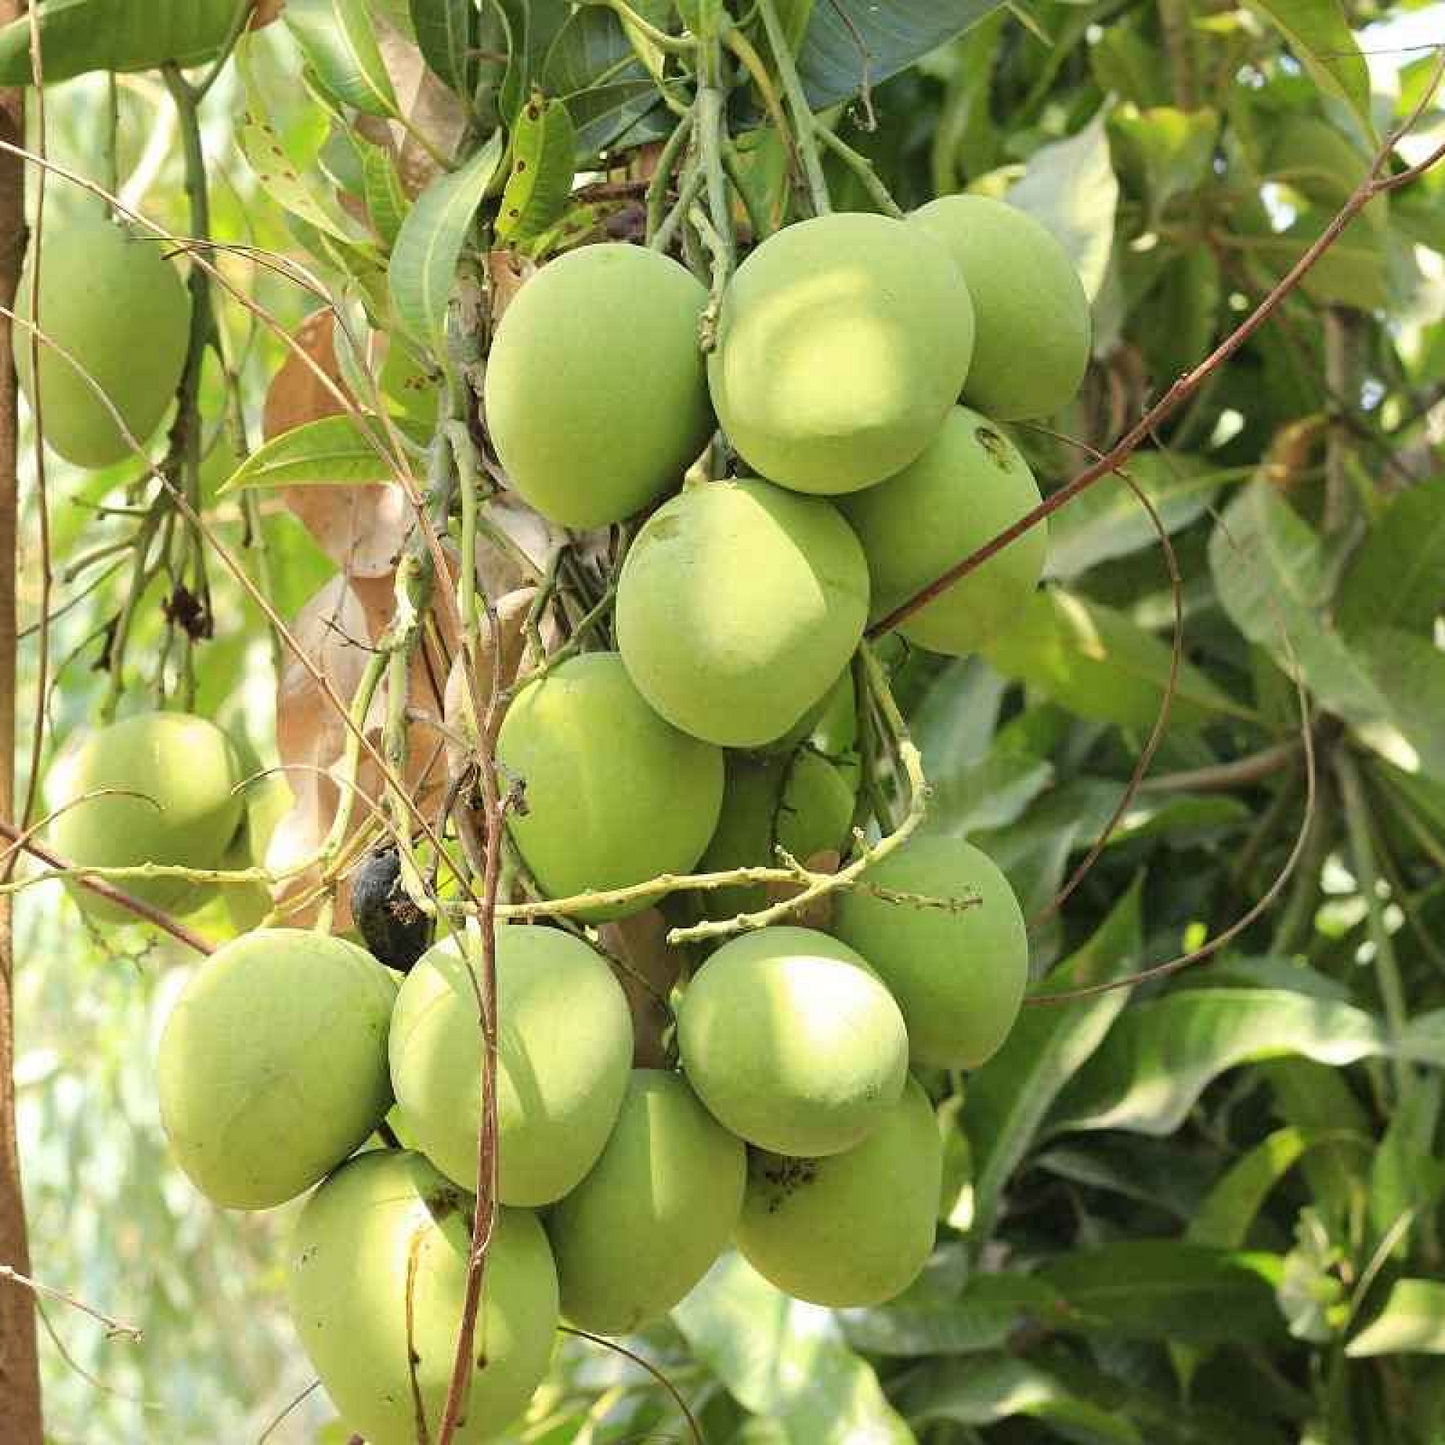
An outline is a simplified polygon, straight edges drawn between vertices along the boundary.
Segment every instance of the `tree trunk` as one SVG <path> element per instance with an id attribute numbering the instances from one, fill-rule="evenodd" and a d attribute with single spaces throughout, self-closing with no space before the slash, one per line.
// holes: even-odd
<path id="1" fill-rule="evenodd" d="M 9 319 L 0 315 L 0 818 L 14 816 L 16 683 L 17 426 L 16 387 Z M 30 1268 L 16 1129 L 14 1082 L 13 938 L 11 897 L 0 897 L 0 1262 L 28 1276 Z M 15 1284 L 0 1284 L 0 1439 L 8 1445 L 42 1445 L 41 1402 L 36 1343 L 35 1302 L 30 1292 Z M 9 154 L 0 154 L 0 304 L 13 308 L 25 245 L 25 165 Z M 25 142 L 24 91 L 0 90 L 0 136 L 16 145 Z M 24 0 L 0 0 L 0 22 L 9 22 L 24 12 Z"/>

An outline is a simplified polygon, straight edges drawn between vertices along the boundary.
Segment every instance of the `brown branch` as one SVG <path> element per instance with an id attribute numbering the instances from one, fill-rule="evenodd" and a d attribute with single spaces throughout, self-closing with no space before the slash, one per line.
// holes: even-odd
<path id="1" fill-rule="evenodd" d="M 92 1317 L 104 1327 L 108 1338 L 125 1338 L 138 1342 L 144 1337 L 141 1329 L 118 1320 L 61 1290 L 34 1280 L 5 1264 L 0 1264 L 0 1281 L 8 1281 L 25 1289 L 38 1296 L 54 1299 Z"/>
<path id="2" fill-rule="evenodd" d="M 1419 162 L 1394 174 L 1380 175 L 1400 138 L 1413 126 L 1436 89 L 1432 84 L 1416 111 L 1382 144 L 1367 175 L 1323 231 L 1248 317 L 1201 362 L 1174 382 L 1165 394 L 1105 453 L 1030 512 L 908 599 L 869 629 L 869 637 L 879 637 L 895 628 L 1089 487 L 1124 464 L 1159 425 L 1190 397 L 1259 330 L 1358 214 L 1379 195 L 1415 181 L 1445 157 L 1445 142 Z M 1438 84 L 1441 69 L 1438 65 L 1434 82 Z"/>
<path id="3" fill-rule="evenodd" d="M 678 1389 L 663 1372 L 642 1356 L 615 1341 L 572 1326 L 559 1325 L 559 1332 L 583 1339 L 621 1355 L 651 1375 L 668 1393 L 684 1417 L 695 1445 L 704 1445 L 704 1437 L 697 1419 Z"/>
<path id="4" fill-rule="evenodd" d="M 105 880 L 80 874 L 74 879 L 80 886 L 142 918 L 203 955 L 214 953 L 214 946 L 170 915 L 124 892 Z M 74 871 L 78 866 L 67 862 L 34 840 L 29 832 L 4 819 L 0 819 L 0 835 L 53 868 Z"/>
<path id="5" fill-rule="evenodd" d="M 1301 757 L 1302 745 L 1298 739 L 1291 740 L 1226 763 L 1168 774 L 1145 780 L 1142 785 L 1143 790 L 1151 792 L 1168 791 L 1206 792 L 1230 791 L 1262 781 L 1292 766 Z"/>

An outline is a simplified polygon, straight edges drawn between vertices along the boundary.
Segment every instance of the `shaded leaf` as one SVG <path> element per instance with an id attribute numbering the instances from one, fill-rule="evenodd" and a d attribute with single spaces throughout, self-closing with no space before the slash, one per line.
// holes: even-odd
<path id="1" fill-rule="evenodd" d="M 417 43 L 427 64 L 438 77 L 459 94 L 469 99 L 472 92 L 477 44 L 477 10 L 473 0 L 410 0 L 409 12 Z"/>
<path id="2" fill-rule="evenodd" d="M 790 1445 L 913 1445 L 911 1432 L 887 1403 L 871 1367 L 845 1344 L 839 1325 L 829 1311 L 793 1300 L 766 1282 L 739 1255 L 729 1252 L 721 1257 L 702 1281 L 671 1314 L 695 1355 L 713 1370 L 744 1409 L 777 1423 Z"/>
<path id="3" fill-rule="evenodd" d="M 1352 33 L 1339 0 L 1245 0 L 1248 7 L 1278 27 L 1295 54 L 1321 87 L 1342 99 L 1354 113 L 1367 135 L 1374 135 L 1370 106 L 1370 80 L 1367 66 Z"/>
<path id="4" fill-rule="evenodd" d="M 1339 631 L 1349 638 L 1374 628 L 1391 627 L 1427 634 L 1445 603 L 1445 473 L 1400 492 L 1374 522 L 1367 537 L 1341 583 L 1336 616 Z"/>
<path id="5" fill-rule="evenodd" d="M 1281 1330 L 1272 1290 L 1280 1268 L 1278 1256 L 1214 1249 L 1174 1240 L 1135 1240 L 1074 1252 L 1048 1260 L 1039 1268 L 1039 1277 L 1059 1291 L 1083 1320 L 1083 1328 L 1127 1338 L 1203 1344 L 1270 1338 Z"/>
<path id="6" fill-rule="evenodd" d="M 512 162 L 495 228 L 499 239 L 519 244 L 539 239 L 562 216 L 567 207 L 575 175 L 576 132 L 566 106 L 557 100 L 546 100 L 537 91 L 519 114 L 512 135 Z"/>
<path id="7" fill-rule="evenodd" d="M 461 169 L 437 178 L 416 201 L 402 227 L 394 247 L 389 270 L 390 291 L 399 317 L 409 330 L 438 348 L 443 340 L 447 307 L 454 287 L 457 266 L 481 200 L 501 159 L 503 144 L 499 131 Z"/>
<path id="8" fill-rule="evenodd" d="M 1022 681 L 1078 715 L 1145 731 L 1155 724 L 1170 676 L 1171 648 L 1122 613 L 1073 593 L 1053 588 L 1037 594 L 1017 623 L 982 649 L 985 659 L 999 672 Z M 1224 715 L 1248 716 L 1246 711 L 1189 662 L 1181 662 L 1170 714 L 1170 727 L 1193 730 Z"/>
<path id="9" fill-rule="evenodd" d="M 1027 1153 L 1054 1101 L 1103 1039 L 1128 1000 L 1128 990 L 1122 988 L 1059 1008 L 1026 1008 L 1003 1047 L 971 1077 L 963 1118 L 975 1155 L 974 1240 L 985 1241 L 992 1235 L 1006 1184 Z M 1139 884 L 1134 885 L 1119 902 L 1089 942 L 1045 979 L 1050 992 L 1121 978 L 1139 967 L 1142 944 Z"/>

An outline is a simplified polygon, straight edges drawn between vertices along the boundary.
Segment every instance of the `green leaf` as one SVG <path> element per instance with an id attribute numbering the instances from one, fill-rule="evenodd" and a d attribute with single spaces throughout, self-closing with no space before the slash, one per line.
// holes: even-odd
<path id="1" fill-rule="evenodd" d="M 472 0 L 410 0 L 410 15 L 418 46 L 430 69 L 451 88 L 466 99 L 471 98 L 478 45 L 476 7 Z"/>
<path id="2" fill-rule="evenodd" d="M 1043 1421 L 1049 1438 L 1074 1441 L 1084 1445 L 1143 1445 L 1143 1437 L 1128 1418 L 1074 1395 L 1056 1377 L 1029 1361 L 1006 1354 L 958 1363 L 928 1372 L 917 1384 L 905 1390 L 901 1401 L 911 1421 L 919 1425 L 945 1421 L 964 1426 L 983 1427 L 1019 1416 Z"/>
<path id="3" fill-rule="evenodd" d="M 1109 119 L 1110 126 L 1141 173 L 1149 203 L 1149 225 L 1156 225 L 1169 201 L 1177 194 L 1193 191 L 1207 178 L 1212 162 L 1219 125 L 1218 115 L 1208 107 L 1186 112 L 1166 105 L 1142 110 L 1132 105 L 1123 105 Z"/>
<path id="4" fill-rule="evenodd" d="M 858 0 L 831 0 L 815 5 L 796 61 L 813 109 L 822 110 L 858 94 L 865 84 L 876 86 L 964 32 L 1000 6 L 1003 0 L 891 0 L 886 6 Z"/>
<path id="5" fill-rule="evenodd" d="M 1444 473 L 1398 494 L 1375 522 L 1341 585 L 1336 612 L 1337 627 L 1348 639 L 1373 628 L 1392 627 L 1428 635 L 1445 602 L 1445 477 Z"/>
<path id="6" fill-rule="evenodd" d="M 185 67 L 213 57 L 229 35 L 242 0 L 145 0 L 48 0 L 38 12 L 43 78 L 47 85 L 97 70 L 131 71 L 153 68 L 172 60 Z M 30 18 L 23 16 L 0 28 L 0 86 L 29 86 L 33 80 Z"/>
<path id="7" fill-rule="evenodd" d="M 512 135 L 512 162 L 496 224 L 496 235 L 502 240 L 523 245 L 544 235 L 566 211 L 575 175 L 576 132 L 566 106 L 557 100 L 546 100 L 536 91 L 519 114 Z"/>
<path id="8" fill-rule="evenodd" d="M 1119 187 L 1113 167 L 1105 125 L 1106 107 L 1101 107 L 1089 124 L 1065 140 L 1042 146 L 1030 156 L 1023 178 L 1007 191 L 1007 201 L 1034 216 L 1055 235 L 1072 259 L 1091 302 L 1097 298 L 1104 283 L 1113 244 Z"/>
<path id="9" fill-rule="evenodd" d="M 392 154 L 384 147 L 362 143 L 361 150 L 364 195 L 368 213 L 375 231 L 388 249 L 394 246 L 411 207 L 411 203 L 402 186 Z"/>
<path id="10" fill-rule="evenodd" d="M 503 144 L 499 131 L 459 170 L 436 178 L 415 202 L 395 243 L 389 271 L 391 292 L 398 316 L 409 331 L 440 350 L 443 340 L 447 307 L 454 287 L 456 269 L 476 212 L 501 160 Z"/>
<path id="11" fill-rule="evenodd" d="M 1201 1344 L 1267 1339 L 1281 1330 L 1271 1287 L 1280 1270 L 1278 1256 L 1213 1249 L 1176 1240 L 1132 1240 L 1058 1256 L 1042 1264 L 1037 1275 L 1060 1293 L 1083 1320 L 1084 1329 L 1125 1338 Z"/>
<path id="12" fill-rule="evenodd" d="M 975 1180 L 974 1221 L 970 1237 L 981 1243 L 991 1237 L 1008 1180 L 1023 1160 L 1056 1098 L 1101 1042 L 1128 999 L 1128 989 L 1121 988 L 1062 1007 L 1025 1008 L 1004 1046 L 970 1078 L 963 1119 L 974 1151 Z M 1043 989 L 1061 991 L 1123 977 L 1139 968 L 1142 948 L 1140 886 L 1137 882 L 1122 898 L 1087 944 L 1045 978 Z"/>
<path id="13" fill-rule="evenodd" d="M 1389 730 L 1376 727 L 1365 730 L 1366 739 L 1395 763 L 1445 782 L 1445 653 L 1427 638 L 1389 627 L 1364 632 L 1357 640 L 1357 649 L 1382 700 L 1381 721 Z"/>
<path id="14" fill-rule="evenodd" d="M 386 458 L 386 441 L 379 432 L 373 442 L 349 416 L 335 416 L 310 422 L 277 436 L 258 448 L 219 489 L 220 496 L 248 488 L 302 485 L 359 485 L 389 482 L 395 478 L 395 468 Z M 397 427 L 418 442 L 425 440 L 425 433 L 413 424 L 395 420 Z"/>
<path id="15" fill-rule="evenodd" d="M 245 103 L 236 132 L 236 142 L 267 195 L 285 211 L 314 228 L 344 242 L 356 240 L 359 228 L 335 203 L 333 188 L 321 182 L 313 189 L 287 151 L 283 139 L 269 120 L 270 108 L 252 63 L 253 36 L 245 35 L 234 52 L 245 95 Z"/>
<path id="16" fill-rule="evenodd" d="M 1186 1230 L 1185 1238 L 1192 1243 L 1228 1249 L 1240 1249 L 1268 1195 L 1295 1164 L 1311 1150 L 1326 1144 L 1354 1143 L 1364 1152 L 1371 1146 L 1368 1137 L 1345 1129 L 1309 1130 L 1287 1127 L 1277 1130 L 1245 1153 L 1220 1177 Z"/>
<path id="17" fill-rule="evenodd" d="M 1226 1070 L 1254 1060 L 1300 1055 L 1337 1067 L 1386 1052 L 1388 1043 L 1380 1020 L 1352 1005 L 1283 990 L 1236 988 L 1184 989 L 1134 1007 L 1123 1016 L 1060 1100 L 1049 1127 L 1055 1131 L 1110 1128 L 1164 1136 L 1180 1126 L 1205 1086 Z"/>
<path id="18" fill-rule="evenodd" d="M 1371 723 L 1389 711 L 1370 673 L 1326 619 L 1333 579 L 1324 545 L 1313 530 L 1266 481 L 1257 480 L 1237 494 L 1210 539 L 1209 558 L 1218 596 L 1230 619 L 1245 637 L 1268 650 L 1288 674 L 1291 655 L 1309 687 L 1323 704 L 1353 722 Z"/>
<path id="19" fill-rule="evenodd" d="M 915 1298 L 913 1289 L 894 1302 L 873 1308 L 840 1310 L 837 1315 L 850 1345 L 861 1352 L 885 1356 L 960 1355 L 1005 1348 L 1014 1333 L 1034 1327 L 1051 1328 L 1068 1313 L 1068 1305 L 1054 1290 L 1033 1276 L 1015 1273 L 974 1275 L 961 1294 Z"/>
<path id="20" fill-rule="evenodd" d="M 871 1368 L 845 1344 L 839 1326 L 827 1313 L 789 1298 L 761 1278 L 739 1255 L 727 1252 L 718 1262 L 671 1315 L 692 1350 L 722 1381 L 742 1407 L 779 1425 L 789 1445 L 855 1445 L 863 1440 L 878 1445 L 913 1445 L 913 1435 L 887 1402 Z"/>
<path id="21" fill-rule="evenodd" d="M 1079 494 L 1049 519 L 1049 540 L 1046 576 L 1069 580 L 1100 563 L 1158 545 L 1158 536 L 1144 508 L 1129 487 L 1118 479 L 1107 479 Z M 1128 475 L 1156 508 L 1167 533 L 1174 534 L 1204 515 L 1221 484 L 1239 477 L 1238 470 L 1209 468 L 1198 457 L 1144 450 L 1129 460 Z"/>
<path id="22" fill-rule="evenodd" d="M 1154 726 L 1170 678 L 1171 648 L 1123 614 L 1073 593 L 1054 588 L 1037 594 L 1014 626 L 981 649 L 984 657 L 999 673 L 1023 681 L 1077 715 L 1146 731 Z M 1181 661 L 1170 713 L 1170 726 L 1189 731 L 1226 715 L 1250 715 L 1198 669 Z"/>
<path id="23" fill-rule="evenodd" d="M 1445 1284 L 1431 1280 L 1406 1278 L 1395 1281 L 1382 1313 L 1348 1342 L 1345 1354 L 1355 1358 L 1406 1353 L 1445 1354 Z"/>
<path id="24" fill-rule="evenodd" d="M 1299 60 L 1322 88 L 1346 102 L 1369 137 L 1375 135 L 1370 105 L 1370 80 L 1367 66 L 1338 0 L 1246 0 L 1247 7 L 1264 17 L 1281 32 Z"/>
<path id="25" fill-rule="evenodd" d="M 364 0 L 289 0 L 282 15 L 308 61 L 327 90 L 343 102 L 364 113 L 384 117 L 394 117 L 399 113 L 396 97 L 382 57 L 373 23 Z"/>
<path id="26" fill-rule="evenodd" d="M 1372 1238 L 1381 1241 L 1408 1212 L 1423 1213 L 1431 1208 L 1445 1188 L 1445 1162 L 1435 1157 L 1433 1142 L 1441 1114 L 1442 1076 L 1433 1072 L 1418 1079 L 1407 1094 L 1403 1094 L 1374 1155 L 1370 1169 L 1368 1202 Z M 1402 1259 L 1408 1252 L 1411 1232 L 1407 1227 L 1396 1241 L 1393 1253 Z"/>

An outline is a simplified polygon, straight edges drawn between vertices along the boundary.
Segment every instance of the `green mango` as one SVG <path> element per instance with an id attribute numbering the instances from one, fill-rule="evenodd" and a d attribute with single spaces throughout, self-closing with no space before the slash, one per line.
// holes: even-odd
<path id="1" fill-rule="evenodd" d="M 520 289 L 499 323 L 486 370 L 485 407 L 489 431 L 513 488 L 534 509 L 558 525 L 588 529 L 619 521 L 680 486 L 684 471 L 701 454 L 715 428 L 697 333 L 707 291 L 686 269 L 661 253 L 637 246 L 611 243 L 583 246 L 547 264 Z"/>
<path id="2" fill-rule="evenodd" d="M 225 1208 L 266 1209 L 296 1198 L 359 1147 L 383 1118 L 392 1102 L 386 1047 L 389 1020 L 396 993 L 395 977 L 365 951 L 341 939 L 303 930 L 266 928 L 233 940 L 208 957 L 188 981 L 164 1027 L 156 1066 L 161 1120 L 176 1160 L 199 1190 Z"/>
<path id="3" fill-rule="evenodd" d="M 909 1077 L 906 1088 L 865 1141 L 851 1150 L 820 1159 L 786 1157 L 760 1151 L 750 1152 L 748 1186 L 735 1238 L 742 1255 L 774 1286 L 799 1299 L 836 1308 L 875 1306 L 899 1295 L 916 1277 L 933 1249 L 942 1175 L 942 1141 L 929 1099 L 916 1081 Z"/>
<path id="4" fill-rule="evenodd" d="M 463 1307 L 474 1199 L 435 1171 L 420 1155 L 395 1151 L 371 1151 L 355 1157 L 320 1186 L 298 1216 L 286 1255 L 286 1292 L 295 1330 L 323 1386 L 348 1426 L 372 1445 L 414 1445 L 419 1438 L 435 1440 L 448 1390 Z M 460 1445 L 479 1445 L 494 1438 L 523 1411 L 549 1368 L 558 1316 L 557 1276 L 546 1237 L 533 1213 L 502 1207 L 489 1245 L 464 1420 L 453 1439 Z"/>
<path id="5" fill-rule="evenodd" d="M 843 893 L 838 900 L 833 927 L 839 938 L 866 956 L 895 996 L 907 1024 L 913 1063 L 946 1068 L 978 1068 L 1003 1044 L 1018 1017 L 1028 980 L 1029 952 L 1025 920 L 1008 880 L 984 852 L 954 836 L 915 836 L 865 873 L 865 881 L 887 888 L 936 898 L 979 901 L 959 912 L 888 901 L 860 889 Z"/>
<path id="6" fill-rule="evenodd" d="M 149 863 L 207 869 L 219 866 L 237 835 L 244 813 L 244 799 L 234 790 L 242 775 L 238 751 L 225 733 L 203 717 L 170 712 L 138 714 L 96 730 L 53 771 L 46 790 L 49 806 L 61 811 L 50 829 L 56 850 L 69 864 L 129 868 Z M 173 877 L 115 879 L 117 888 L 165 912 L 188 911 L 202 892 L 189 879 Z M 78 886 L 72 891 L 80 907 L 97 921 L 135 921 L 132 912 Z M 76 799 L 103 789 L 126 790 L 76 803 Z"/>
<path id="7" fill-rule="evenodd" d="M 862 542 L 871 574 L 873 621 L 881 619 L 1037 506 L 1042 499 L 1031 469 L 1012 441 L 983 415 L 961 406 L 954 407 L 935 441 L 915 462 L 879 486 L 839 502 Z M 899 629 L 908 640 L 929 650 L 955 656 L 967 655 L 1014 625 L 1027 609 L 1041 577 L 1047 553 L 1047 525 L 1040 522 L 902 623 Z"/>
<path id="8" fill-rule="evenodd" d="M 508 710 L 498 737 L 497 754 L 506 776 L 525 782 L 525 808 L 508 812 L 508 828 L 526 864 L 550 898 L 631 887 L 667 873 L 686 873 L 697 863 L 715 829 L 723 800 L 724 766 L 722 751 L 676 729 L 653 711 L 636 688 L 618 654 L 601 652 L 573 657 L 522 689 Z M 652 894 L 628 903 L 593 909 L 585 915 L 591 921 L 623 917 L 652 906 L 660 895 Z"/>
<path id="9" fill-rule="evenodd" d="M 152 69 L 172 60 L 182 66 L 196 65 L 216 55 L 230 34 L 244 0 L 46 0 L 38 7 L 43 79 L 47 85 L 97 70 L 126 71 Z M 23 86 L 33 84 L 30 21 L 24 16 L 0 28 L 0 86 Z"/>
<path id="10" fill-rule="evenodd" d="M 910 463 L 930 441 L 965 383 L 973 353 L 974 319 L 968 289 L 942 245 L 920 227 L 876 214 L 830 214 L 785 227 L 763 242 L 740 266 L 724 293 L 714 351 L 707 369 L 714 407 L 730 442 L 758 475 L 795 490 L 832 496 L 873 485 Z"/>
<path id="11" fill-rule="evenodd" d="M 99 469 L 134 458 L 136 454 L 84 372 L 100 387 L 139 446 L 148 443 L 171 405 L 179 384 L 189 345 L 191 307 L 188 293 L 158 238 L 142 238 L 107 220 L 85 217 L 45 230 L 40 263 L 40 331 L 68 356 L 41 341 L 38 386 L 46 440 L 59 456 L 79 467 Z M 31 365 L 31 330 L 18 324 L 12 336 L 19 382 L 33 409 L 36 404 L 36 378 Z M 36 258 L 32 252 L 22 276 L 15 309 L 23 322 L 32 319 L 32 280 Z"/>
<path id="12" fill-rule="evenodd" d="M 551 1203 L 575 1187 L 597 1160 L 614 1125 L 627 1085 L 633 1050 L 631 1016 L 624 993 L 603 958 L 575 936 L 543 926 L 503 926 L 497 932 L 499 1194 L 504 1204 L 530 1206 Z M 389 1055 L 396 1096 L 412 1138 L 433 1164 L 463 1187 L 474 1187 L 481 1108 L 481 1041 L 475 984 L 455 936 L 430 948 L 403 980 L 391 1025 Z"/>
<path id="13" fill-rule="evenodd" d="M 702 871 L 729 871 L 739 867 L 782 866 L 776 850 L 779 846 L 803 864 L 820 852 L 844 847 L 856 804 L 855 787 L 829 759 L 803 745 L 787 756 L 730 753 L 727 759 L 727 781 L 719 825 L 699 866 Z M 701 895 L 709 917 L 728 918 L 766 906 L 766 886 L 743 884 L 717 889 Z"/>
<path id="14" fill-rule="evenodd" d="M 618 646 L 633 682 L 652 707 L 685 732 L 721 746 L 754 747 L 775 741 L 824 698 L 858 645 L 868 613 L 868 566 L 856 538 L 834 506 L 750 478 L 690 487 L 653 514 L 629 550 L 620 577 L 616 617 Z"/>
<path id="15" fill-rule="evenodd" d="M 573 1324 L 597 1334 L 624 1335 L 662 1317 L 695 1286 L 727 1246 L 740 1212 L 746 1173 L 744 1144 L 715 1121 L 680 1075 L 660 1070 L 634 1070 L 612 1138 L 586 1179 L 549 1213 L 547 1228 L 557 1263 L 563 1313 Z"/>
<path id="16" fill-rule="evenodd" d="M 962 400 L 999 421 L 1054 415 L 1075 397 L 1087 367 L 1093 333 L 1089 301 L 1070 258 L 1053 234 L 1031 215 L 1005 202 L 982 195 L 944 196 L 916 210 L 909 222 L 937 239 L 949 250 L 967 285 L 974 305 L 976 332 L 972 362 Z"/>
<path id="17" fill-rule="evenodd" d="M 684 1071 L 693 1088 L 719 1122 L 751 1144 L 781 1153 L 814 1157 L 840 1152 L 864 1140 L 901 1094 L 907 1074 L 908 1037 L 899 1007 L 867 963 L 848 946 L 816 930 L 785 926 L 765 928 L 733 939 L 711 956 L 687 986 L 677 1011 L 677 1039 Z"/>

